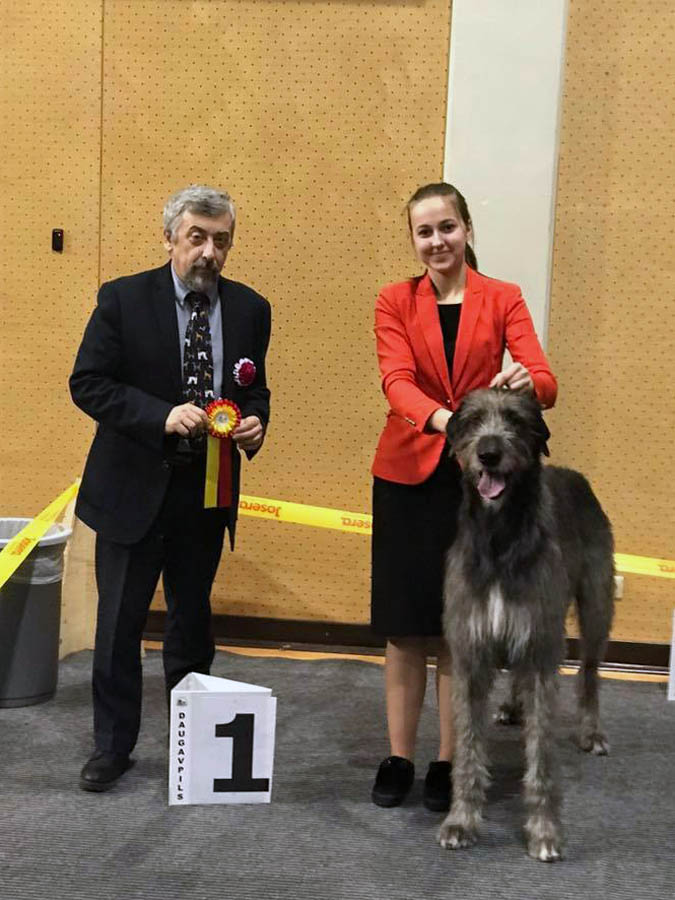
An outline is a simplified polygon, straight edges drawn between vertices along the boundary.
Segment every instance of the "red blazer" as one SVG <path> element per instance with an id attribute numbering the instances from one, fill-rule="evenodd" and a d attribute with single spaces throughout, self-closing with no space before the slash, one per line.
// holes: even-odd
<path id="1" fill-rule="evenodd" d="M 445 443 L 444 435 L 423 430 L 430 416 L 439 406 L 455 411 L 465 393 L 486 386 L 501 369 L 504 349 L 508 348 L 513 359 L 527 368 L 533 378 L 537 397 L 544 407 L 551 407 L 556 399 L 557 385 L 536 335 L 530 315 L 518 286 L 486 277 L 467 266 L 467 276 L 455 350 L 452 377 L 448 374 L 436 297 L 428 274 L 384 287 L 376 302 L 375 330 L 382 387 L 390 406 L 386 423 L 378 444 L 372 470 L 375 476 L 405 484 L 417 484 L 427 479 L 437 466 Z"/>

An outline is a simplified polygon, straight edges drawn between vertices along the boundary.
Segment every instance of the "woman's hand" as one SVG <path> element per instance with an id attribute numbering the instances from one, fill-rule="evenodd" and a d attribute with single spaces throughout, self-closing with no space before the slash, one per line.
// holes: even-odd
<path id="1" fill-rule="evenodd" d="M 513 363 L 495 376 L 490 383 L 489 388 L 495 387 L 500 388 L 505 386 L 514 391 L 528 392 L 534 393 L 534 383 L 532 377 L 527 369 L 521 363 Z"/>
<path id="2" fill-rule="evenodd" d="M 425 430 L 430 431 L 435 431 L 445 435 L 447 424 L 453 413 L 443 408 L 439 408 L 433 412 L 427 421 Z"/>

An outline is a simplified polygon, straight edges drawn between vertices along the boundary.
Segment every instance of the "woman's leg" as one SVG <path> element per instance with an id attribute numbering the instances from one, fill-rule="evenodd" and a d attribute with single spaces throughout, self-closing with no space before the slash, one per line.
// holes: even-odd
<path id="1" fill-rule="evenodd" d="M 452 688 L 451 663 L 449 647 L 444 639 L 440 639 L 435 649 L 437 659 L 436 672 L 436 682 L 439 713 L 439 723 L 440 737 L 438 761 L 451 761 L 454 750 L 454 727 L 452 703 Z"/>
<path id="2" fill-rule="evenodd" d="M 412 761 L 414 756 L 418 724 L 426 687 L 426 640 L 422 638 L 390 638 L 386 645 L 385 668 L 385 687 L 388 729 L 392 756 L 399 756 Z"/>

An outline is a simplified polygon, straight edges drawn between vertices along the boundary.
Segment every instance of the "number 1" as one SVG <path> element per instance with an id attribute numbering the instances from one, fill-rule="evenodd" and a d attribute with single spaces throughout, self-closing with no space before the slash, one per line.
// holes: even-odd
<path id="1" fill-rule="evenodd" d="M 238 713 L 231 722 L 224 724 L 216 724 L 215 729 L 215 737 L 229 737 L 233 739 L 232 769 L 232 777 L 228 779 L 214 779 L 213 792 L 264 792 L 269 791 L 269 778 L 252 778 L 254 721 L 255 715 L 251 713 L 247 714 Z"/>

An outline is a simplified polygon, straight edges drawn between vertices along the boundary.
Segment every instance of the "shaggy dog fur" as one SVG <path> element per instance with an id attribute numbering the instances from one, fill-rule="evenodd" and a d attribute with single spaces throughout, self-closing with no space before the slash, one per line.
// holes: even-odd
<path id="1" fill-rule="evenodd" d="M 528 851 L 534 859 L 552 862 L 561 858 L 560 798 L 553 757 L 553 734 L 558 668 L 563 659 L 565 618 L 570 601 L 576 601 L 583 648 L 579 678 L 580 746 L 595 755 L 608 753 L 608 744 L 599 724 L 597 665 L 602 658 L 612 619 L 614 590 L 613 543 L 610 525 L 586 479 L 576 471 L 540 465 L 549 434 L 536 399 L 525 394 L 493 389 L 471 392 L 448 423 L 448 440 L 463 472 L 464 492 L 457 539 L 449 550 L 445 583 L 445 631 L 452 651 L 456 747 L 453 765 L 453 796 L 451 809 L 437 836 L 441 846 L 456 849 L 475 843 L 488 776 L 483 735 L 488 694 L 497 668 L 506 666 L 511 670 L 515 687 L 511 702 L 502 707 L 500 721 L 513 722 L 522 708 L 525 723 L 526 765 L 524 784 L 527 818 L 525 827 Z"/>

